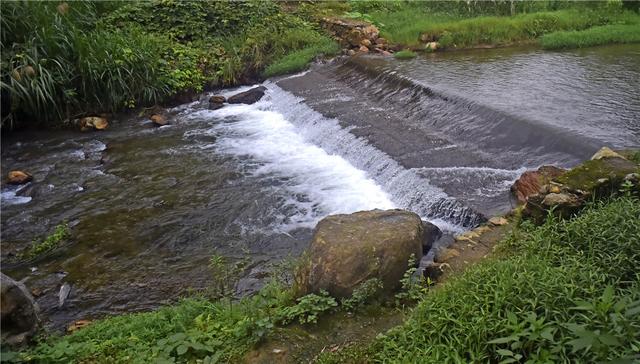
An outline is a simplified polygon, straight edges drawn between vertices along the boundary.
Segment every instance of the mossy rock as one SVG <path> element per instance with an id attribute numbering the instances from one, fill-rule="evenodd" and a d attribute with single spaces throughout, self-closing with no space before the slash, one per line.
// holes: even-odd
<path id="1" fill-rule="evenodd" d="M 636 173 L 640 171 L 640 167 L 635 163 L 629 160 L 621 158 L 601 158 L 603 159 L 590 160 L 575 168 L 556 178 L 555 181 L 565 186 L 569 191 L 579 191 L 587 195 L 593 195 L 597 198 L 605 197 L 617 192 L 626 176 L 631 173 Z"/>
<path id="2" fill-rule="evenodd" d="M 422 244 L 424 237 L 423 223 L 417 214 L 401 210 L 375 210 L 358 212 L 348 215 L 335 215 L 327 217 L 318 223 L 308 254 L 308 261 L 302 269 L 301 295 L 325 290 L 335 297 L 349 297 L 355 288 L 370 279 L 379 279 L 383 284 L 383 292 L 390 293 L 400 288 L 400 280 L 408 268 L 409 258 L 419 259 L 422 254 Z"/>

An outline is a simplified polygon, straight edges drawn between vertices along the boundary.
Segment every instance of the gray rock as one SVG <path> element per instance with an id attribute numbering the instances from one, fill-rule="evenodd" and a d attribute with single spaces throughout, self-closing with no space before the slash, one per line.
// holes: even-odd
<path id="1" fill-rule="evenodd" d="M 2 343 L 12 346 L 20 345 L 24 343 L 36 333 L 40 323 L 39 314 L 40 310 L 32 295 L 23 283 L 16 281 L 0 272 L 0 313 L 2 337 Z"/>
<path id="2" fill-rule="evenodd" d="M 298 273 L 298 278 L 301 283 L 300 292 L 303 294 L 325 290 L 335 297 L 346 297 L 351 295 L 355 287 L 372 278 L 381 279 L 385 293 L 391 293 L 400 287 L 400 280 L 408 267 L 408 261 L 412 255 L 417 261 L 422 255 L 422 247 L 424 236 L 423 224 L 419 216 L 411 212 L 400 210 L 374 210 L 345 215 L 334 215 L 321 220 L 317 226 L 309 250 L 308 261 Z"/>
<path id="3" fill-rule="evenodd" d="M 228 104 L 238 104 L 240 103 L 245 104 L 251 104 L 255 103 L 261 99 L 264 95 L 267 89 L 263 86 L 260 86 L 253 88 L 244 92 L 239 93 L 228 98 Z"/>
<path id="4" fill-rule="evenodd" d="M 427 221 L 422 221 L 423 228 L 424 232 L 423 235 L 422 248 L 423 254 L 426 254 L 436 241 L 442 237 L 442 231 L 435 225 Z"/>

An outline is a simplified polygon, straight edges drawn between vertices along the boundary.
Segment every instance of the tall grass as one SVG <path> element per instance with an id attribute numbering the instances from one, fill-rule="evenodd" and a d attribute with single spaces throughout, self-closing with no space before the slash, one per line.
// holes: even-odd
<path id="1" fill-rule="evenodd" d="M 640 201 L 632 198 L 621 198 L 609 203 L 599 203 L 572 221 L 549 220 L 541 227 L 536 228 L 526 224 L 505 245 L 509 252 L 506 257 L 492 259 L 469 268 L 466 272 L 426 295 L 406 323 L 379 337 L 371 347 L 348 350 L 341 354 L 325 356 L 320 362 L 396 362 L 400 357 L 406 362 L 432 363 L 451 362 L 473 362 L 632 362 L 639 360 L 640 338 L 640 273 L 636 270 L 640 263 Z"/>
<path id="2" fill-rule="evenodd" d="M 545 34 L 558 31 L 582 30 L 595 26 L 614 24 L 637 24 L 640 20 L 640 15 L 618 9 L 583 7 L 579 9 L 570 9 L 520 14 L 513 16 L 471 16 L 458 12 L 430 12 L 420 5 L 410 4 L 397 11 L 379 11 L 370 13 L 376 23 L 382 23 L 382 36 L 396 43 L 411 46 L 420 46 L 422 37 L 428 41 L 437 41 L 446 47 L 471 47 L 479 45 L 506 45 L 517 42 L 531 41 Z"/>
<path id="3" fill-rule="evenodd" d="M 610 25 L 595 27 L 581 31 L 574 31 L 556 32 L 544 35 L 540 39 L 540 43 L 544 49 L 579 48 L 600 45 L 630 43 L 636 43 L 640 42 L 640 24 L 633 24 L 629 25 Z"/>

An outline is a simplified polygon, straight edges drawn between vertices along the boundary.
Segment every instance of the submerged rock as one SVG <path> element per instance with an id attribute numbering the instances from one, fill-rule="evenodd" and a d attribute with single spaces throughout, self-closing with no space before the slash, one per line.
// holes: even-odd
<path id="1" fill-rule="evenodd" d="M 412 255 L 417 261 L 422 255 L 422 245 L 424 237 L 423 224 L 419 216 L 411 212 L 400 210 L 374 210 L 345 215 L 332 215 L 320 221 L 317 226 L 309 250 L 309 262 L 299 271 L 302 294 L 325 290 L 335 297 L 346 297 L 351 295 L 355 287 L 370 279 L 375 278 L 382 280 L 384 292 L 390 293 L 400 288 L 400 280 L 408 267 L 408 261 Z"/>
<path id="2" fill-rule="evenodd" d="M 258 86 L 247 91 L 239 93 L 228 98 L 228 104 L 237 104 L 241 103 L 246 104 L 252 104 L 260 100 L 264 95 L 267 89 L 263 86 Z"/>
<path id="3" fill-rule="evenodd" d="M 528 197 L 539 193 L 541 188 L 546 184 L 547 184 L 554 178 L 558 177 L 567 171 L 563 169 L 553 166 L 543 166 L 534 171 L 525 171 L 511 187 L 511 191 L 519 203 L 526 203 Z"/>
<path id="4" fill-rule="evenodd" d="M 15 185 L 24 184 L 29 182 L 33 179 L 32 175 L 26 172 L 18 170 L 8 172 L 7 183 Z"/>
<path id="5" fill-rule="evenodd" d="M 21 345 L 34 335 L 39 325 L 39 308 L 32 295 L 23 283 L 16 281 L 0 272 L 0 311 L 2 338 L 2 342 L 9 345 Z"/>

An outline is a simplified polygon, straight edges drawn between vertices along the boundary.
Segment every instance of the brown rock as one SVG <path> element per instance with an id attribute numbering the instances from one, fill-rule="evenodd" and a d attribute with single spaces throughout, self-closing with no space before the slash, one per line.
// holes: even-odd
<path id="1" fill-rule="evenodd" d="M 151 115 L 150 119 L 155 125 L 159 126 L 163 126 L 168 124 L 168 122 L 165 116 L 160 114 L 155 114 Z"/>
<path id="2" fill-rule="evenodd" d="M 387 43 L 387 40 L 384 38 L 380 38 L 382 37 L 375 39 L 375 43 L 378 45 L 383 45 Z"/>
<path id="3" fill-rule="evenodd" d="M 512 193 L 516 198 L 519 203 L 525 203 L 529 196 L 539 193 L 542 186 L 548 183 L 553 179 L 561 175 L 566 172 L 564 169 L 552 166 L 542 166 L 536 171 L 525 171 L 516 182 L 512 185 L 511 190 Z"/>
<path id="4" fill-rule="evenodd" d="M 400 287 L 400 280 L 408 268 L 407 264 L 412 254 L 417 261 L 422 256 L 423 225 L 419 216 L 411 212 L 400 210 L 374 210 L 345 215 L 332 215 L 320 221 L 317 226 L 309 250 L 309 260 L 297 274 L 301 285 L 300 289 L 303 294 L 325 290 L 335 297 L 349 297 L 354 288 L 373 277 L 382 280 L 384 292 L 391 293 Z"/>
<path id="5" fill-rule="evenodd" d="M 211 96 L 209 100 L 210 103 L 222 104 L 222 103 L 226 102 L 226 98 L 224 96 L 218 95 L 213 95 L 215 96 Z"/>
<path id="6" fill-rule="evenodd" d="M 78 320 L 76 321 L 67 327 L 67 331 L 70 333 L 72 333 L 78 330 L 87 326 L 93 322 L 90 320 Z"/>
<path id="7" fill-rule="evenodd" d="M 437 42 L 428 42 L 425 47 L 427 50 L 431 50 L 433 51 L 438 49 L 439 47 L 439 43 Z"/>
<path id="8" fill-rule="evenodd" d="M 95 116 L 86 117 L 82 118 L 79 122 L 81 130 L 85 131 L 90 129 L 103 130 L 108 127 L 108 122 L 106 118 Z"/>
<path id="9" fill-rule="evenodd" d="M 356 54 L 356 51 L 352 49 L 351 49 L 347 51 L 347 55 L 352 56 Z"/>
<path id="10" fill-rule="evenodd" d="M 365 47 L 369 48 L 372 44 L 372 42 L 368 39 L 363 39 L 360 44 Z"/>
<path id="11" fill-rule="evenodd" d="M 362 53 L 366 53 L 370 51 L 369 50 L 366 46 L 360 46 L 358 50 L 358 51 Z"/>
<path id="12" fill-rule="evenodd" d="M 435 263 L 443 263 L 448 261 L 456 257 L 460 256 L 460 252 L 458 250 L 447 248 L 439 249 L 434 259 Z"/>
<path id="13" fill-rule="evenodd" d="M 502 226 L 508 224 L 508 220 L 506 218 L 502 217 L 497 217 L 497 216 L 489 219 L 489 223 L 496 226 Z"/>
<path id="14" fill-rule="evenodd" d="M 32 181 L 33 178 L 32 175 L 26 172 L 18 170 L 13 170 L 15 171 L 10 171 L 8 174 L 7 183 L 10 184 L 17 185 L 26 183 Z"/>

